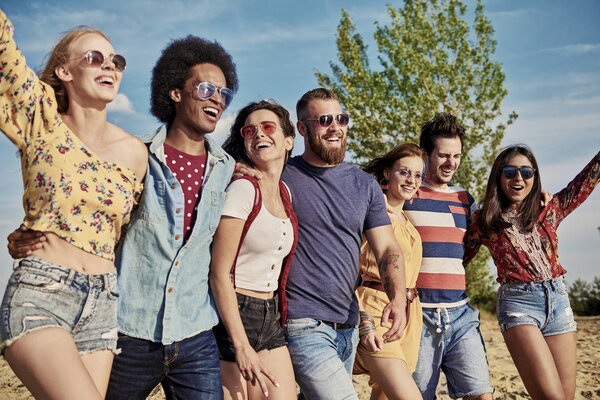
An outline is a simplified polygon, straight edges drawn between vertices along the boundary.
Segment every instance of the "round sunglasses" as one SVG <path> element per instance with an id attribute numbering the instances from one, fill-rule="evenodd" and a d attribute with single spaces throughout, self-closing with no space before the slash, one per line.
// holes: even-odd
<path id="1" fill-rule="evenodd" d="M 320 126 L 324 128 L 329 127 L 333 122 L 335 118 L 339 126 L 344 127 L 348 125 L 350 118 L 347 113 L 341 113 L 336 115 L 328 114 L 321 115 L 317 118 L 308 118 L 304 121 L 318 121 Z"/>
<path id="2" fill-rule="evenodd" d="M 226 108 L 232 102 L 233 98 L 233 92 L 231 89 L 224 87 L 219 88 L 211 82 L 201 82 L 195 87 L 196 91 L 194 92 L 200 100 L 207 100 L 210 98 L 218 91 Z"/>
<path id="3" fill-rule="evenodd" d="M 109 61 L 113 63 L 118 71 L 123 72 L 127 66 L 126 59 L 122 56 L 118 54 L 114 54 L 106 58 L 104 56 L 102 52 L 97 50 L 89 50 L 83 55 L 83 59 L 86 61 L 88 66 L 95 68 L 103 68 L 107 61 Z"/>
<path id="4" fill-rule="evenodd" d="M 525 166 L 518 168 L 514 166 L 506 166 L 502 168 L 503 176 L 508 179 L 511 179 L 515 177 L 518 170 L 523 180 L 527 180 L 533 178 L 535 173 L 535 169 L 529 166 Z"/>
<path id="5" fill-rule="evenodd" d="M 413 173 L 409 168 L 403 167 L 399 169 L 393 168 L 392 167 L 393 172 L 398 174 L 405 179 L 407 179 L 412 176 L 412 178 L 413 176 L 415 181 L 422 181 L 423 175 L 423 173 L 419 172 L 417 172 Z"/>

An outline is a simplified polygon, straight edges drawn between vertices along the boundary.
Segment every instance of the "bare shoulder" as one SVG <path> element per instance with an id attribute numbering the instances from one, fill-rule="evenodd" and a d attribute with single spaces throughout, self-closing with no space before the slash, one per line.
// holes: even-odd
<path id="1" fill-rule="evenodd" d="M 124 165 L 135 173 L 138 178 L 143 178 L 147 170 L 148 156 L 147 146 L 137 137 L 129 133 L 116 125 L 110 124 L 110 128 L 111 132 L 110 137 L 112 138 L 111 142 L 111 146 L 119 160 L 119 163 Z"/>

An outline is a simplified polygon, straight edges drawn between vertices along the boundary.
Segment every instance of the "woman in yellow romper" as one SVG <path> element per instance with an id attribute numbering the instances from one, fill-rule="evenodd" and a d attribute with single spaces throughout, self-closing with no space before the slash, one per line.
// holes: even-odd
<path id="1" fill-rule="evenodd" d="M 416 366 L 422 329 L 422 312 L 415 286 L 422 259 L 422 247 L 420 235 L 404 214 L 403 207 L 405 201 L 410 201 L 421 184 L 424 171 L 424 165 L 420 148 L 416 145 L 407 143 L 398 146 L 385 155 L 368 163 L 364 170 L 375 175 L 378 181 L 382 184 L 388 204 L 388 211 L 395 235 L 403 251 L 405 266 L 407 293 L 407 324 L 401 339 L 390 343 L 384 343 L 381 336 L 388 329 L 380 326 L 382 311 L 389 301 L 383 287 L 375 257 L 367 242 L 363 241 L 361 249 L 360 267 L 363 283 L 357 290 L 361 312 L 359 331 L 360 340 L 354 367 L 354 374 L 370 374 L 369 384 L 372 388 L 371 399 L 421 399 L 421 395 L 412 377 L 412 373 Z"/>

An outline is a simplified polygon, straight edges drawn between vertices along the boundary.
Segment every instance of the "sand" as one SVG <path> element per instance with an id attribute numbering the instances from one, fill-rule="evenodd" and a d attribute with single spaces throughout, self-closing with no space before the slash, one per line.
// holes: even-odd
<path id="1" fill-rule="evenodd" d="M 484 317 L 481 324 L 481 329 L 486 345 L 491 374 L 492 383 L 496 391 L 494 397 L 498 399 L 529 399 L 528 395 L 506 348 L 494 317 Z M 600 342 L 597 338 L 600 334 L 600 316 L 595 317 L 577 317 L 578 328 L 577 341 L 577 349 L 578 355 L 576 399 L 600 399 Z M 32 398 L 27 390 L 15 376 L 10 368 L 4 360 L 0 357 L 0 400 L 9 399 L 28 399 Z M 361 400 L 369 399 L 370 389 L 367 384 L 367 376 L 355 376 L 354 381 Z M 438 389 L 438 398 L 442 400 L 450 399 L 443 380 Z M 149 398 L 155 400 L 164 399 L 164 396 L 158 388 Z"/>

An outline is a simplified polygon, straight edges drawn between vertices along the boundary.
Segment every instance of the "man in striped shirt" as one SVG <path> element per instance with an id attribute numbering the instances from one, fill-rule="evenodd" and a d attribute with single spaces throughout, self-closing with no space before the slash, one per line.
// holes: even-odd
<path id="1" fill-rule="evenodd" d="M 418 363 L 413 376 L 425 400 L 434 399 L 441 370 L 446 374 L 449 395 L 453 398 L 478 399 L 492 399 L 492 390 L 484 344 L 479 328 L 479 312 L 470 305 L 466 292 L 465 273 L 462 263 L 464 251 L 463 237 L 470 217 L 476 206 L 472 196 L 465 190 L 449 184 L 460 163 L 465 130 L 451 114 L 439 113 L 421 128 L 420 145 L 425 152 L 426 173 L 424 181 L 411 203 L 404 204 L 407 215 L 420 234 L 423 242 L 423 260 L 417 283 L 423 311 L 423 326 Z"/>

